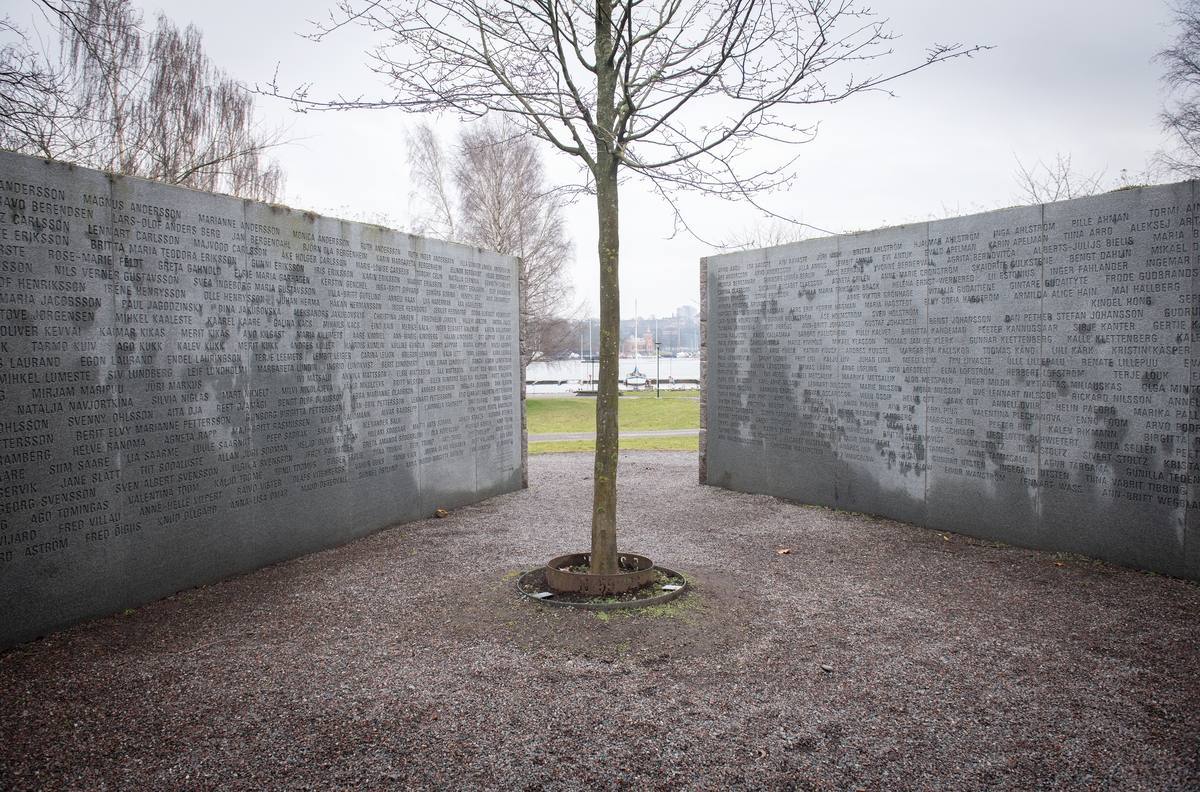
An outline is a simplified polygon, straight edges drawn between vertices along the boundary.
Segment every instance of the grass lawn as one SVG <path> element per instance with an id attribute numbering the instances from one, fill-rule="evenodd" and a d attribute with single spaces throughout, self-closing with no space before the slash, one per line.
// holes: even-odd
<path id="1" fill-rule="evenodd" d="M 699 401 L 697 392 L 691 392 L 688 397 L 675 392 L 656 400 L 653 395 L 623 396 L 619 399 L 619 425 L 621 430 L 640 431 L 699 428 Z M 543 398 L 529 397 L 526 401 L 527 430 L 531 434 L 563 432 L 595 432 L 595 397 Z M 653 440 L 668 439 L 690 439 L 686 438 L 653 438 Z M 622 441 L 621 447 L 633 447 Z"/>
<path id="2" fill-rule="evenodd" d="M 622 438 L 618 446 L 623 450 L 681 450 L 698 452 L 699 437 L 658 437 L 656 438 Z M 528 448 L 530 454 L 577 452 L 594 452 L 595 446 L 594 441 L 566 441 L 530 442 Z"/>

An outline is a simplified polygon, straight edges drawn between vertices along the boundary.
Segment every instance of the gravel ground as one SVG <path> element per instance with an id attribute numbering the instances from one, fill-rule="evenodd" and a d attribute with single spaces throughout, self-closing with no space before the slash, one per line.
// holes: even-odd
<path id="1" fill-rule="evenodd" d="M 0 654 L 0 788 L 25 790 L 726 789 L 1198 789 L 1200 781 L 1200 586 L 1112 565 L 989 544 L 906 525 L 697 486 L 695 453 L 632 451 L 620 455 L 622 546 L 690 574 L 696 591 L 657 613 L 606 618 L 519 601 L 511 577 L 560 553 L 584 550 L 590 498 L 590 454 L 531 456 L 530 489 L 204 588 L 185 591 L 127 614 L 86 624 Z"/>

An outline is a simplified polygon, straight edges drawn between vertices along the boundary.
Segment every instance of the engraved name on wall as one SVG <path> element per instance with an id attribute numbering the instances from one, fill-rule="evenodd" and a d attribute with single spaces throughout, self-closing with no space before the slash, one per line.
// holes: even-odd
<path id="1" fill-rule="evenodd" d="M 1200 382 L 1194 350 L 1200 217 L 1191 182 L 836 237 L 707 259 L 707 466 L 709 483 L 808 500 L 1035 547 L 1079 552 L 1177 574 L 1200 575 L 1194 525 L 1198 513 L 1195 388 Z"/>
<path id="2" fill-rule="evenodd" d="M 0 153 L 0 587 L 8 603 L 0 643 L 6 645 L 46 629 L 349 539 L 380 527 L 519 487 L 521 462 L 516 261 L 508 257 L 305 213 Z"/>

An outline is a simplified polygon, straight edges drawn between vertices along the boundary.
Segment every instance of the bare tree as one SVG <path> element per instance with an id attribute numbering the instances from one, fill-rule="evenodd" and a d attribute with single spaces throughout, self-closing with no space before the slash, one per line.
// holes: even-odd
<path id="1" fill-rule="evenodd" d="M 727 237 L 718 247 L 723 250 L 734 251 L 750 250 L 771 247 L 799 242 L 812 237 L 809 229 L 830 235 L 834 232 L 827 232 L 810 225 L 790 222 L 778 218 L 774 218 L 766 222 L 761 222 L 745 227 Z"/>
<path id="2" fill-rule="evenodd" d="M 254 123 L 254 95 L 214 66 L 201 47 L 201 32 L 191 23 L 182 34 L 165 16 L 159 15 L 156 31 L 150 37 L 149 63 L 151 68 L 143 122 L 147 135 L 143 143 L 144 157 L 143 171 L 151 178 L 211 191 L 226 189 L 233 194 L 275 201 L 282 191 L 283 173 L 277 162 L 268 162 L 263 154 L 278 141 L 278 134 L 263 134 Z"/>
<path id="3" fill-rule="evenodd" d="M 1163 84 L 1174 97 L 1164 106 L 1159 120 L 1170 135 L 1172 141 L 1156 153 L 1156 164 L 1166 170 L 1192 179 L 1200 177 L 1200 0 L 1180 0 L 1174 6 L 1175 18 L 1178 34 L 1173 44 L 1157 53 L 1156 60 L 1164 66 Z"/>
<path id="4" fill-rule="evenodd" d="M 572 315 L 571 317 L 549 316 L 529 323 L 526 328 L 526 348 L 536 350 L 535 360 L 551 360 L 564 358 L 574 352 L 578 352 L 577 341 L 580 328 L 587 326 Z"/>
<path id="5" fill-rule="evenodd" d="M 411 185 L 410 204 L 417 207 L 411 224 L 415 233 L 453 241 L 458 240 L 455 222 L 458 211 L 447 154 L 435 130 L 427 121 L 422 121 L 407 133 L 407 158 Z"/>
<path id="6" fill-rule="evenodd" d="M 413 202 L 424 210 L 415 217 L 419 232 L 520 257 L 525 294 L 522 316 L 526 342 L 522 355 L 525 364 L 560 353 L 574 331 L 575 318 L 569 308 L 572 289 L 565 272 L 575 253 L 566 229 L 563 193 L 549 184 L 537 142 L 509 120 L 484 119 L 463 128 L 457 144 L 447 153 L 429 123 L 419 122 L 408 136 L 408 158 L 414 191 Z"/>
<path id="7" fill-rule="evenodd" d="M 0 34 L 9 40 L 0 49 L 0 148 L 22 151 L 47 158 L 64 159 L 63 155 L 71 150 L 67 133 L 77 120 L 72 116 L 77 110 L 72 100 L 72 90 L 63 72 L 55 67 L 40 50 L 30 45 L 27 33 L 6 17 L 0 23 Z"/>
<path id="8" fill-rule="evenodd" d="M 536 143 L 508 119 L 479 121 L 463 131 L 455 158 L 453 174 L 460 198 L 462 241 L 520 257 L 525 291 L 523 314 L 526 341 L 525 364 L 556 354 L 573 332 L 575 317 L 569 315 L 572 289 L 565 270 L 574 258 L 574 248 L 565 226 L 563 193 L 550 188 Z"/>
<path id="9" fill-rule="evenodd" d="M 17 42 L 0 51 L 0 79 L 5 87 L 0 94 L 0 140 L 6 148 L 114 172 L 265 200 L 275 200 L 282 191 L 283 171 L 264 154 L 280 141 L 280 132 L 264 132 L 254 120 L 254 95 L 215 66 L 203 52 L 200 31 L 190 24 L 182 34 L 166 16 L 159 15 L 155 31 L 143 31 L 143 15 L 126 0 L 39 0 L 59 36 L 58 53 L 35 50 L 24 33 L 5 20 L 6 31 L 17 36 Z"/>
<path id="10" fill-rule="evenodd" d="M 141 30 L 142 16 L 127 0 L 61 0 L 61 4 L 42 2 L 58 19 L 61 44 L 66 53 L 68 71 L 75 80 L 79 124 L 75 132 L 73 144 L 89 154 L 89 165 L 117 173 L 136 174 L 147 132 L 139 120 L 144 107 L 145 83 L 149 69 Z"/>
<path id="11" fill-rule="evenodd" d="M 1103 179 L 1106 172 L 1102 169 L 1089 175 L 1083 174 L 1073 168 L 1071 154 L 1056 153 L 1054 163 L 1047 165 L 1040 159 L 1032 166 L 1026 166 L 1018 157 L 1014 178 L 1018 185 L 1017 201 L 1024 204 L 1038 204 L 1089 196 L 1104 192 Z"/>
<path id="12" fill-rule="evenodd" d="M 338 17 L 318 37 L 343 24 L 364 23 L 388 37 L 374 53 L 378 69 L 398 91 L 390 101 L 313 102 L 304 88 L 292 95 L 298 107 L 399 107 L 415 111 L 453 110 L 472 117 L 494 112 L 509 116 L 525 130 L 578 159 L 596 196 L 600 285 L 600 369 L 592 523 L 592 572 L 617 573 L 616 533 L 617 413 L 619 349 L 619 185 L 621 172 L 644 176 L 668 201 L 678 189 L 746 199 L 787 182 L 789 163 L 742 173 L 736 163 L 754 141 L 766 139 L 800 142 L 811 139 L 811 127 L 787 118 L 779 109 L 837 102 L 864 91 L 878 89 L 900 75 L 976 50 L 936 45 L 920 63 L 888 75 L 855 76 L 854 71 L 882 53 L 890 37 L 882 24 L 848 0 L 599 0 L 593 4 L 576 0 L 423 0 L 390 6 L 376 0 L 343 0 Z"/>

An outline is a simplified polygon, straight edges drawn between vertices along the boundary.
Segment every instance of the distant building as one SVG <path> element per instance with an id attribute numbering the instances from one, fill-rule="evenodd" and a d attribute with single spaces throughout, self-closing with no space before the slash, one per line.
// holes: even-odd
<path id="1" fill-rule="evenodd" d="M 656 341 L 660 343 L 661 353 L 666 356 L 694 352 L 699 349 L 699 325 L 696 319 L 698 312 L 695 307 L 686 306 L 677 310 L 673 317 L 656 319 L 641 317 L 625 319 L 621 321 L 621 354 L 653 354 Z M 595 339 L 595 348 L 599 347 L 597 324 L 589 325 Z"/>
<path id="2" fill-rule="evenodd" d="M 646 352 L 654 350 L 654 337 L 652 332 L 647 331 L 642 336 L 630 335 L 625 338 L 622 343 L 622 353 Z"/>

